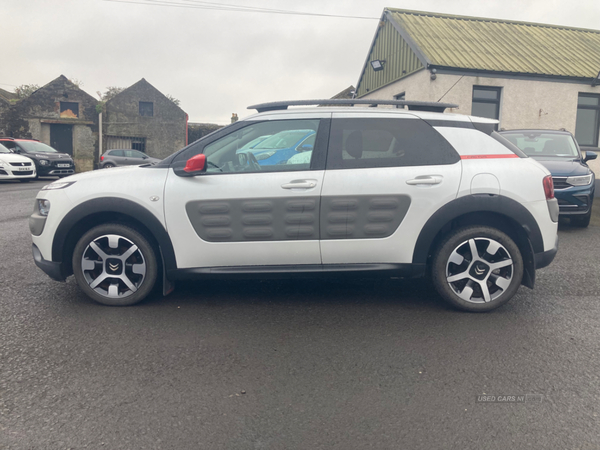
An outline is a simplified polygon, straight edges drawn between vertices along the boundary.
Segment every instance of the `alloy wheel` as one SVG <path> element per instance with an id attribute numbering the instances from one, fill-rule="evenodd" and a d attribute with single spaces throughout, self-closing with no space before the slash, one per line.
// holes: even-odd
<path id="1" fill-rule="evenodd" d="M 81 261 L 81 267 L 84 277 L 90 288 L 104 297 L 113 298 L 123 298 L 131 295 L 137 291 L 143 282 L 147 272 L 146 262 L 140 249 L 130 240 L 122 236 L 114 234 L 107 234 L 95 238 L 88 244 L 83 253 Z"/>
<path id="2" fill-rule="evenodd" d="M 514 273 L 514 265 L 512 257 L 506 248 L 498 242 L 489 238 L 471 238 L 457 246 L 449 256 L 446 266 L 446 277 L 448 284 L 455 294 L 465 301 L 473 303 L 488 303 L 500 297 L 510 286 Z"/>

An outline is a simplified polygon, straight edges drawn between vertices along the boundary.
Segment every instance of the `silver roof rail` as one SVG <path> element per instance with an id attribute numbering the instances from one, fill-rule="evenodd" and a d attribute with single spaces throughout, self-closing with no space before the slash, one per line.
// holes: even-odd
<path id="1" fill-rule="evenodd" d="M 355 99 L 319 99 L 317 100 L 308 100 L 282 101 L 266 103 L 248 106 L 248 109 L 256 109 L 259 113 L 268 111 L 285 110 L 290 106 L 313 106 L 315 105 L 334 106 L 374 105 L 384 105 L 407 106 L 409 110 L 437 112 L 443 112 L 447 108 L 459 108 L 456 104 L 432 102 L 397 100 Z"/>

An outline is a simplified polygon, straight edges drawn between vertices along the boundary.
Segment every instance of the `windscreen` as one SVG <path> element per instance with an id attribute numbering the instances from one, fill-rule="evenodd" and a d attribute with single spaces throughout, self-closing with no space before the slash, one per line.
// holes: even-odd
<path id="1" fill-rule="evenodd" d="M 578 149 L 571 135 L 567 134 L 559 134 L 539 132 L 521 132 L 519 133 L 502 133 L 503 136 L 529 156 L 536 158 L 556 158 L 573 159 L 579 157 Z"/>

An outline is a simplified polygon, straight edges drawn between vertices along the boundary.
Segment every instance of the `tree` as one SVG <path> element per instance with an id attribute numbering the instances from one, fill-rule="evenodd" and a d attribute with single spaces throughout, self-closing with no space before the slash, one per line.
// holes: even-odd
<path id="1" fill-rule="evenodd" d="M 40 88 L 40 86 L 35 84 L 22 84 L 24 85 L 17 86 L 14 91 L 18 98 L 20 100 L 24 99 L 28 97 L 34 92 Z"/>
<path id="2" fill-rule="evenodd" d="M 180 104 L 180 100 L 178 99 L 177 99 L 169 94 L 164 95 L 177 106 L 181 105 Z"/>
<path id="3" fill-rule="evenodd" d="M 109 85 L 104 93 L 97 91 L 97 94 L 102 102 L 105 102 L 111 99 L 121 92 L 126 89 L 124 87 L 110 86 Z"/>
<path id="4" fill-rule="evenodd" d="M 83 86 L 83 82 L 81 80 L 74 78 L 69 78 L 69 81 L 74 84 L 79 88 L 81 88 Z"/>

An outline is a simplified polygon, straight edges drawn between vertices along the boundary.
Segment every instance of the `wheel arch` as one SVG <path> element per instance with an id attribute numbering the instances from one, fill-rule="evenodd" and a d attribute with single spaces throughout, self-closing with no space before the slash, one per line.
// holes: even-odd
<path id="1" fill-rule="evenodd" d="M 174 250 L 169 235 L 158 219 L 148 210 L 142 206 L 132 201 L 114 197 L 106 197 L 87 201 L 74 208 L 64 217 L 56 231 L 52 245 L 52 260 L 62 264 L 62 273 L 67 276 L 73 273 L 71 261 L 71 257 L 76 244 L 83 234 L 95 226 L 107 223 L 117 223 L 131 226 L 150 240 L 152 245 L 158 248 L 157 260 L 162 258 L 166 270 L 177 269 Z"/>
<path id="2" fill-rule="evenodd" d="M 542 234 L 534 217 L 526 208 L 516 201 L 504 196 L 485 194 L 478 194 L 459 198 L 443 206 L 426 222 L 417 240 L 413 255 L 413 263 L 422 264 L 429 264 L 431 256 L 444 238 L 452 231 L 465 226 L 474 225 L 489 226 L 500 230 L 512 238 L 518 246 L 522 256 L 524 265 L 524 275 L 522 284 L 533 289 L 535 281 L 535 254 L 544 251 Z"/>

